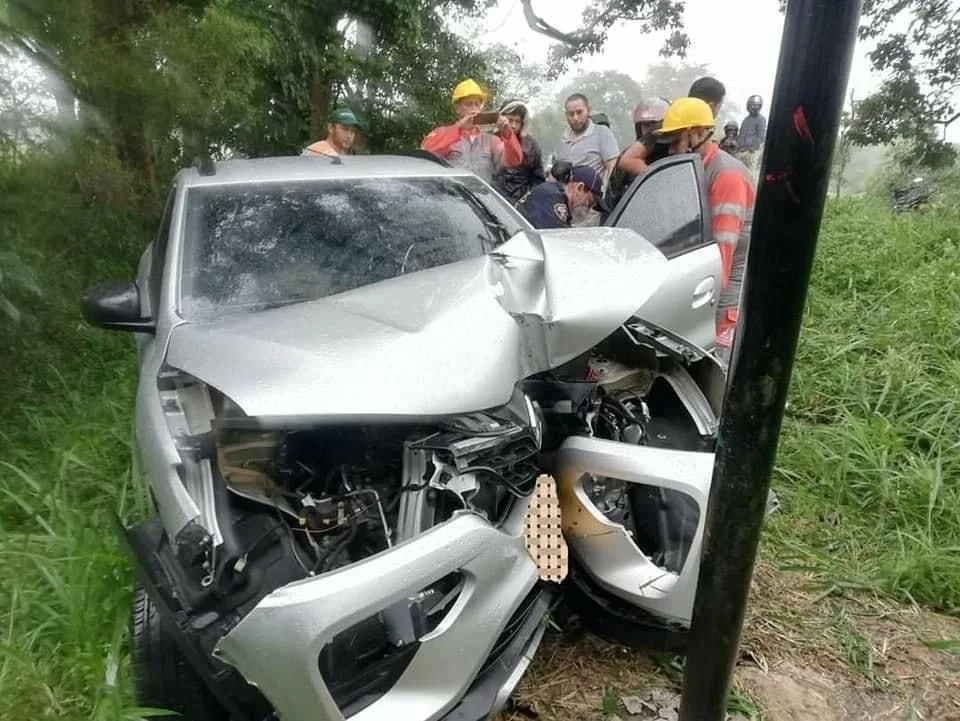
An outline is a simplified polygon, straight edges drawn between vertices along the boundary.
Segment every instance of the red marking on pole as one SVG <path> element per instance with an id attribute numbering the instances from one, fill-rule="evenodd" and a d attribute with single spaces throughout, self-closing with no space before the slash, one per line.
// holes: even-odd
<path id="1" fill-rule="evenodd" d="M 764 177 L 764 183 L 770 185 L 778 183 L 783 184 L 792 200 L 798 204 L 800 203 L 800 199 L 792 185 L 792 171 L 789 170 L 785 171 L 771 171 L 766 173 Z"/>
<path id="2" fill-rule="evenodd" d="M 794 127 L 798 135 L 812 144 L 815 142 L 811 132 L 802 106 L 798 106 L 794 111 L 793 116 Z"/>

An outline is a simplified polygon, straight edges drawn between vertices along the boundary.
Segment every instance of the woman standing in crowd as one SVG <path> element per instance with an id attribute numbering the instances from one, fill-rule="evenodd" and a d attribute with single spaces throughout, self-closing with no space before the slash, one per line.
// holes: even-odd
<path id="1" fill-rule="evenodd" d="M 495 187 L 507 198 L 514 202 L 519 200 L 531 189 L 537 185 L 546 181 L 541 147 L 534 137 L 528 133 L 526 129 L 528 110 L 522 102 L 514 100 L 504 104 L 499 111 L 501 116 L 507 118 L 511 131 L 519 138 L 523 152 L 523 160 L 519 166 L 501 169 L 494 178 Z"/>

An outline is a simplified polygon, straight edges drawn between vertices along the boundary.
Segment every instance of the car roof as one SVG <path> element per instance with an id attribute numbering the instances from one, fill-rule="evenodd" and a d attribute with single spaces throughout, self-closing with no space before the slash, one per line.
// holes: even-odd
<path id="1" fill-rule="evenodd" d="M 473 175 L 467 170 L 448 167 L 438 162 L 424 158 L 396 155 L 358 155 L 339 157 L 339 164 L 334 158 L 322 157 L 291 156 L 228 160 L 215 162 L 215 174 L 202 175 L 197 168 L 188 168 L 180 171 L 177 182 L 190 187 L 295 180 L 354 179 L 380 177 L 461 177 Z"/>

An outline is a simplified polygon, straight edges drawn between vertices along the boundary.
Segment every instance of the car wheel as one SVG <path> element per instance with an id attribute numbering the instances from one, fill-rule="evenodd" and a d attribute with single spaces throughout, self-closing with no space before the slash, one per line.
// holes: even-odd
<path id="1" fill-rule="evenodd" d="M 631 648 L 670 654 L 685 654 L 688 642 L 688 629 L 668 623 L 609 594 L 594 583 L 574 558 L 569 558 L 568 574 L 563 584 L 565 603 L 569 612 L 576 618 L 584 629 L 611 643 Z"/>
<path id="2" fill-rule="evenodd" d="M 171 721 L 228 721 L 228 715 L 219 705 L 199 675 L 177 646 L 172 634 L 166 627 L 155 605 L 143 588 L 138 585 L 134 590 L 131 621 L 131 661 L 137 704 L 142 707 L 166 710 L 174 713 L 159 718 Z"/>

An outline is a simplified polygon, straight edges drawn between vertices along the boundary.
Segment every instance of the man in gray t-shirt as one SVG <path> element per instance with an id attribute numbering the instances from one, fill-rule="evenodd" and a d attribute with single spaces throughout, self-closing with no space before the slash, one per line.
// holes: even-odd
<path id="1" fill-rule="evenodd" d="M 610 128 L 593 123 L 590 118 L 591 110 L 588 99 L 581 94 L 573 94 L 566 100 L 565 111 L 568 127 L 564 132 L 556 149 L 555 161 L 567 161 L 574 165 L 585 165 L 604 175 L 605 182 L 616 164 L 620 151 L 616 138 Z"/>

